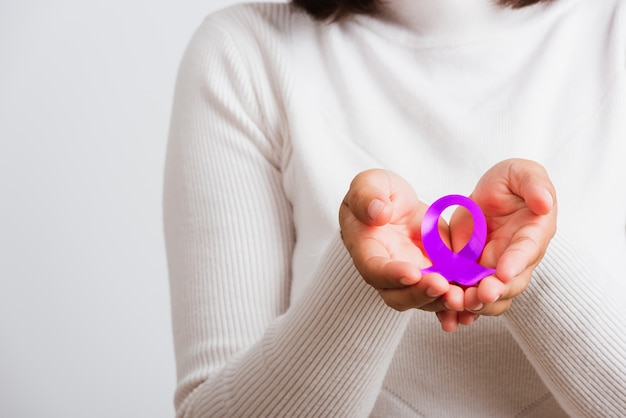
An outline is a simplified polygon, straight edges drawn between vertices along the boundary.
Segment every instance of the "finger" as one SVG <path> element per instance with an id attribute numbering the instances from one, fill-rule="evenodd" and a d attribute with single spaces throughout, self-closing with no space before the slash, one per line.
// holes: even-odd
<path id="1" fill-rule="evenodd" d="M 543 223 L 536 223 L 530 224 L 518 230 L 500 257 L 496 268 L 498 277 L 504 282 L 509 282 L 519 275 L 528 268 L 535 265 L 539 262 L 546 250 L 552 235 L 545 233 Z"/>
<path id="2" fill-rule="evenodd" d="M 474 313 L 479 312 L 484 308 L 485 302 L 484 302 L 478 298 L 478 287 L 470 287 L 465 290 L 464 297 L 464 305 L 467 310 Z M 498 299 L 495 297 L 494 301 Z"/>
<path id="3" fill-rule="evenodd" d="M 524 291 L 529 282 L 530 274 L 530 269 L 525 274 L 506 284 L 502 282 L 497 278 L 493 276 L 488 277 L 482 280 L 477 287 L 467 288 L 465 294 L 465 306 L 468 311 L 482 315 L 492 316 L 504 313 L 510 306 L 513 299 Z"/>
<path id="4" fill-rule="evenodd" d="M 513 285 L 511 282 L 505 283 L 493 276 L 489 276 L 484 279 L 474 288 L 474 292 L 470 292 L 466 297 L 467 306 L 469 310 L 476 311 L 482 309 L 476 304 L 490 304 L 502 299 L 509 299 L 517 295 L 517 293 L 513 294 L 511 290 Z M 467 298 L 472 296 L 475 296 L 476 300 L 471 303 Z"/>
<path id="5" fill-rule="evenodd" d="M 536 162 L 522 159 L 510 159 L 498 163 L 488 170 L 479 181 L 471 197 L 478 202 L 487 216 L 500 216 L 504 207 L 509 212 L 527 207 L 536 215 L 545 215 L 552 212 L 556 213 L 556 192 L 545 168 Z"/>
<path id="6" fill-rule="evenodd" d="M 548 174 L 543 166 L 533 161 L 520 159 L 510 160 L 509 175 L 509 184 L 512 192 L 523 198 L 528 208 L 537 215 L 547 215 L 555 208 L 556 202 L 556 193 L 553 185 L 549 178 Z"/>
<path id="7" fill-rule="evenodd" d="M 464 294 L 463 289 L 455 285 L 451 285 L 448 291 L 445 295 L 442 296 L 442 303 L 445 309 L 453 311 L 459 311 L 459 312 L 464 310 Z"/>
<path id="8" fill-rule="evenodd" d="M 464 295 L 464 303 L 466 310 L 476 313 L 482 313 L 486 305 L 492 304 L 499 300 L 504 298 L 504 294 L 507 292 L 506 285 L 496 278 L 492 276 L 489 276 L 481 281 L 478 286 L 467 288 Z"/>
<path id="9" fill-rule="evenodd" d="M 457 319 L 459 323 L 459 324 L 463 325 L 468 326 L 475 322 L 480 316 L 480 315 L 471 312 L 465 311 L 461 312 L 457 312 Z"/>
<path id="10" fill-rule="evenodd" d="M 414 285 L 401 288 L 395 288 L 379 289 L 379 293 L 387 305 L 399 311 L 404 311 L 410 309 L 421 309 L 423 306 L 428 305 L 435 301 L 445 294 L 450 289 L 450 284 L 441 276 L 437 274 L 429 274 L 422 277 L 420 281 Z M 443 310 L 443 302 L 439 302 L 439 310 Z"/>
<path id="11" fill-rule="evenodd" d="M 531 279 L 532 267 L 506 284 L 504 283 L 497 278 L 492 276 L 485 279 L 477 286 L 477 296 L 478 300 L 485 304 L 493 303 L 498 300 L 503 300 L 512 299 L 518 296 L 525 291 Z"/>
<path id="12" fill-rule="evenodd" d="M 394 289 L 403 288 L 417 284 L 423 278 L 420 269 L 415 265 L 408 262 L 391 260 L 383 256 L 379 256 L 370 258 L 363 263 L 359 263 L 358 261 L 354 261 L 355 265 L 366 282 L 377 289 Z"/>
<path id="13" fill-rule="evenodd" d="M 493 303 L 484 306 L 481 310 L 477 311 L 469 311 L 475 314 L 485 316 L 497 316 L 501 315 L 507 311 L 512 305 L 513 299 L 507 299 L 503 300 L 499 300 Z"/>
<path id="14" fill-rule="evenodd" d="M 441 325 L 442 330 L 446 332 L 453 332 L 457 329 L 459 322 L 458 317 L 458 313 L 453 311 L 440 311 L 436 313 L 436 314 L 439 321 Z"/>
<path id="15" fill-rule="evenodd" d="M 419 201 L 416 194 L 410 185 L 398 175 L 387 170 L 373 169 L 358 174 L 353 180 L 345 198 L 344 203 L 356 217 L 360 221 L 368 225 L 379 226 L 386 224 L 392 221 L 397 222 L 401 219 L 407 218 L 412 219 L 417 211 Z"/>
<path id="16" fill-rule="evenodd" d="M 465 298 L 463 289 L 455 285 L 450 284 L 447 292 L 446 292 L 440 297 L 427 304 L 423 305 L 420 309 L 428 312 L 451 311 L 461 312 L 465 310 L 464 300 Z"/>

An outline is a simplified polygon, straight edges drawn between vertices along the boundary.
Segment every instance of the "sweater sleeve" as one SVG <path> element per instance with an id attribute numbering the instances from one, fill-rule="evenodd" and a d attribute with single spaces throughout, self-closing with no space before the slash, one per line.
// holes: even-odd
<path id="1" fill-rule="evenodd" d="M 513 307 L 505 315 L 505 320 L 533 365 L 565 411 L 572 417 L 616 417 L 626 415 L 626 327 L 624 321 L 626 314 L 623 292 L 624 286 L 623 277 L 616 277 L 614 272 L 607 271 L 589 252 L 573 243 L 585 241 L 570 239 L 559 233 L 553 240 L 542 262 L 535 271 L 533 279 L 527 290 L 515 300 Z"/>
<path id="2" fill-rule="evenodd" d="M 172 312 L 178 380 L 175 402 L 178 417 L 237 416 L 366 416 L 374 404 L 393 354 L 410 318 L 385 306 L 374 290 L 361 280 L 338 236 L 332 241 L 305 295 L 292 305 L 289 300 L 291 258 L 295 240 L 290 205 L 282 187 L 281 156 L 284 135 L 277 95 L 262 59 L 254 66 L 255 47 L 244 53 L 236 41 L 216 23 L 208 20 L 195 35 L 183 59 L 177 82 L 167 155 L 164 191 L 164 220 L 171 290 Z"/>

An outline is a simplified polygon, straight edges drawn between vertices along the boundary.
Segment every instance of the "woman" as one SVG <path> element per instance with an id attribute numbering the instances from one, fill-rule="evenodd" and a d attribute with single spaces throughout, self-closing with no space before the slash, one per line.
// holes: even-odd
<path id="1" fill-rule="evenodd" d="M 624 416 L 626 401 L 625 313 L 620 291 L 626 264 L 626 117 L 626 3 L 619 0 L 560 0 L 497 5 L 488 0 L 390 0 L 385 2 L 339 1 L 241 5 L 210 16 L 195 34 L 181 64 L 173 110 L 165 180 L 165 219 L 179 383 L 175 399 L 178 416 L 354 416 L 497 417 Z M 421 245 L 418 231 L 427 206 L 438 198 L 451 193 L 470 195 L 482 208 L 488 223 L 488 238 L 480 263 L 497 270 L 477 286 L 465 288 L 420 270 L 430 265 Z M 472 232 L 472 222 L 461 208 L 439 229 L 457 252 Z"/>

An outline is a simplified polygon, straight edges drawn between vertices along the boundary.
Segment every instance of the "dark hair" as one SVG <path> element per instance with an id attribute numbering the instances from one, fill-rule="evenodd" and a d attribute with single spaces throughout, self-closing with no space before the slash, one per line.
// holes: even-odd
<path id="1" fill-rule="evenodd" d="M 315 18 L 320 20 L 330 18 L 338 19 L 351 14 L 373 14 L 379 9 L 384 0 L 292 0 L 293 4 L 302 9 Z M 552 1 L 553 0 L 496 0 L 500 5 L 513 8 L 522 8 L 536 3 Z"/>

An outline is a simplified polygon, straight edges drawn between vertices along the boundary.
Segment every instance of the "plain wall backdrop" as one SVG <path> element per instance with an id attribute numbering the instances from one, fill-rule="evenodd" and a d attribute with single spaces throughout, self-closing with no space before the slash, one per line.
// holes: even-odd
<path id="1" fill-rule="evenodd" d="M 163 165 L 176 71 L 185 46 L 205 15 L 238 0 L 0 0 L 0 418 L 65 418 L 172 417 L 175 376 L 161 210 Z"/>

